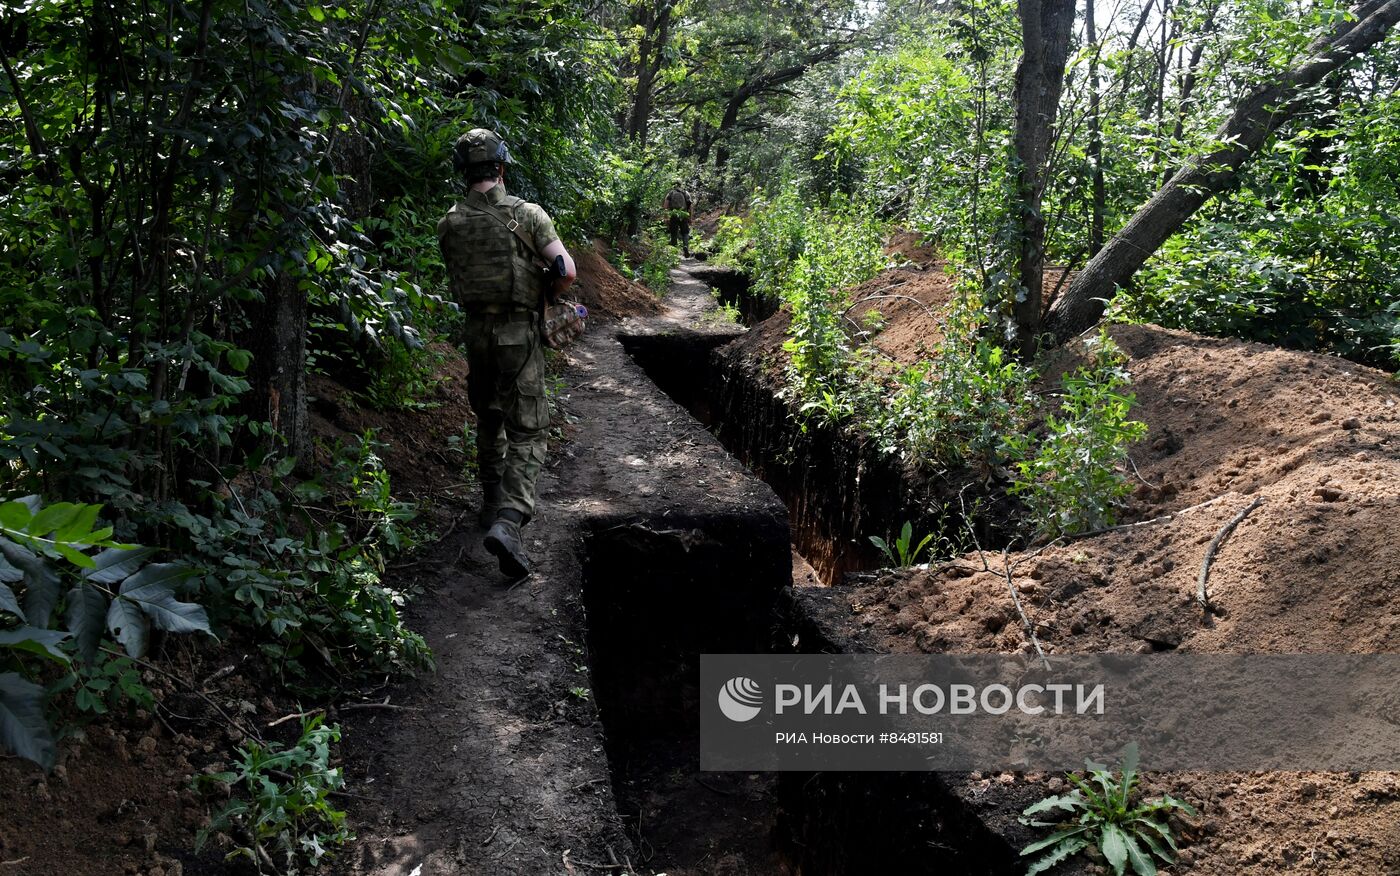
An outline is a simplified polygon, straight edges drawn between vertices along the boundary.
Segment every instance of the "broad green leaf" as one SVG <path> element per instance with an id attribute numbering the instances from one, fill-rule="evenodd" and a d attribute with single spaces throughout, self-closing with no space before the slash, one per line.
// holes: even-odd
<path id="1" fill-rule="evenodd" d="M 23 571 L 25 588 L 25 614 L 30 623 L 37 627 L 47 627 L 60 594 L 60 586 L 58 576 L 43 558 L 36 555 L 27 549 L 4 538 L 0 538 L 0 554 L 12 565 Z"/>
<path id="2" fill-rule="evenodd" d="M 10 563 L 1 553 L 0 555 L 0 583 L 15 583 L 23 579 L 23 571 Z"/>
<path id="3" fill-rule="evenodd" d="M 180 564 L 164 563 L 147 566 L 124 581 L 119 592 L 119 601 L 124 600 L 137 604 L 151 619 L 157 628 L 178 633 L 210 632 L 206 611 L 202 606 L 177 600 L 174 587 L 193 573 L 189 568 Z"/>
<path id="4" fill-rule="evenodd" d="M 1064 795 L 1058 795 L 1045 798 L 1033 804 L 1025 809 L 1022 814 L 1028 816 L 1045 812 L 1057 808 L 1072 812 L 1083 804 L 1083 798 L 1077 790 Z"/>
<path id="5" fill-rule="evenodd" d="M 28 529 L 29 535 L 44 536 L 67 526 L 75 520 L 81 511 L 80 506 L 66 502 L 60 502 L 49 505 L 36 514 L 29 524 Z"/>
<path id="6" fill-rule="evenodd" d="M 1132 834 L 1125 832 L 1123 833 L 1126 843 L 1128 860 L 1137 876 L 1156 876 L 1157 868 L 1150 855 L 1144 853 Z"/>
<path id="7" fill-rule="evenodd" d="M 71 661 L 65 652 L 58 648 L 58 644 L 69 636 L 66 632 L 51 630 L 29 626 L 23 626 L 12 630 L 0 631 L 0 648 L 9 648 L 24 651 L 66 665 Z"/>
<path id="8" fill-rule="evenodd" d="M 1178 851 L 1177 845 L 1170 829 L 1165 825 L 1152 819 L 1144 817 L 1140 817 L 1133 820 L 1133 825 L 1139 825 L 1148 827 L 1156 831 L 1173 851 Z M 1140 829 L 1137 832 L 1147 837 L 1146 832 Z"/>
<path id="9" fill-rule="evenodd" d="M 1041 840 L 1029 844 L 1020 851 L 1021 857 L 1033 854 L 1071 837 L 1078 836 L 1091 829 L 1089 825 L 1078 825 L 1073 827 L 1060 830 Z"/>
<path id="10" fill-rule="evenodd" d="M 1139 748 L 1137 742 L 1130 742 L 1124 747 L 1121 765 L 1121 795 L 1126 805 L 1136 776 L 1139 763 Z"/>
<path id="11" fill-rule="evenodd" d="M 103 506 L 96 504 L 80 506 L 75 516 L 67 524 L 56 531 L 54 537 L 56 541 L 77 544 L 91 544 L 93 540 L 93 527 Z"/>
<path id="12" fill-rule="evenodd" d="M 28 524 L 32 517 L 32 513 L 26 503 L 19 501 L 8 501 L 0 505 L 0 525 L 14 532 L 23 532 L 27 530 Z"/>
<path id="13" fill-rule="evenodd" d="M 1100 834 L 1099 850 L 1118 876 L 1122 876 L 1128 861 L 1128 837 L 1117 824 L 1103 824 Z"/>
<path id="14" fill-rule="evenodd" d="M 112 600 L 107 612 L 106 625 L 130 657 L 144 657 L 148 639 L 148 622 L 139 605 L 125 599 L 117 598 Z"/>
<path id="15" fill-rule="evenodd" d="M 94 555 L 95 567 L 83 574 L 87 579 L 98 584 L 114 584 L 125 579 L 137 571 L 143 563 L 157 552 L 154 547 L 138 547 L 130 549 L 108 548 Z"/>
<path id="16" fill-rule="evenodd" d="M 231 368 L 241 373 L 246 371 L 251 362 L 251 354 L 246 350 L 234 348 L 226 352 L 226 358 Z"/>
<path id="17" fill-rule="evenodd" d="M 14 754 L 34 762 L 46 769 L 53 767 L 56 751 L 51 732 L 43 713 L 43 688 L 14 673 L 0 673 L 0 743 Z"/>
<path id="18" fill-rule="evenodd" d="M 95 563 L 92 558 L 66 543 L 61 542 L 57 542 L 54 546 L 59 553 L 73 564 L 85 569 L 90 569 L 95 568 Z"/>
<path id="19" fill-rule="evenodd" d="M 916 559 L 920 555 L 927 545 L 931 542 L 934 537 L 934 533 L 929 533 L 919 543 L 912 553 L 911 558 Z"/>
<path id="20" fill-rule="evenodd" d="M 1144 842 L 1154 854 L 1155 854 L 1165 863 L 1173 863 L 1173 857 L 1166 849 L 1158 839 L 1146 831 L 1138 830 L 1136 833 L 1136 837 Z"/>
<path id="21" fill-rule="evenodd" d="M 26 619 L 24 613 L 19 606 L 17 599 L 14 593 L 7 584 L 0 583 L 0 611 L 7 611 L 17 616 L 22 620 Z"/>
<path id="22" fill-rule="evenodd" d="M 85 663 L 92 664 L 96 658 L 102 635 L 106 629 L 105 620 L 108 608 L 108 598 L 93 585 L 79 584 L 70 589 L 67 596 L 66 624 L 75 641 L 80 655 Z"/>
<path id="23" fill-rule="evenodd" d="M 1163 795 L 1161 801 L 1165 806 L 1179 809 L 1193 816 L 1197 815 L 1197 810 L 1189 804 L 1185 802 L 1168 795 Z"/>

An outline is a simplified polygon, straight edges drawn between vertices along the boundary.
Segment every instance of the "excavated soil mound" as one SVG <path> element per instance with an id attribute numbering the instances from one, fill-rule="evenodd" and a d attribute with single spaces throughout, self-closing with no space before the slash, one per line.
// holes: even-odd
<path id="1" fill-rule="evenodd" d="M 943 337 L 939 318 L 953 296 L 953 284 L 951 278 L 936 266 L 905 265 L 887 270 L 851 290 L 852 305 L 847 314 L 862 326 L 884 326 L 875 332 L 872 342 L 876 348 L 897 361 L 908 362 L 927 356 Z M 878 320 L 871 315 L 871 310 L 879 313 Z"/>
<path id="2" fill-rule="evenodd" d="M 580 247 L 573 253 L 577 266 L 578 278 L 569 295 L 588 307 L 591 315 L 600 315 L 620 318 L 625 316 L 660 313 L 661 306 L 656 296 L 640 284 L 622 276 L 607 259 L 607 246 L 602 240 L 594 240 L 591 248 Z"/>
<path id="3" fill-rule="evenodd" d="M 1150 424 L 1148 436 L 1132 451 L 1137 485 L 1123 517 L 1126 522 L 1144 521 L 1209 502 L 1166 521 L 1123 529 L 1049 548 L 1037 556 L 1012 554 L 1015 575 L 1031 599 L 1043 640 L 1070 650 L 1129 650 L 1147 647 L 1216 652 L 1374 652 L 1400 648 L 1400 548 L 1393 534 L 1400 505 L 1400 388 L 1386 376 L 1337 359 L 1144 326 L 1117 326 L 1110 332 L 1129 356 L 1137 402 L 1132 415 Z M 1019 628 L 994 622 L 1010 603 L 999 572 L 985 573 L 974 555 L 926 574 L 906 576 L 881 599 L 901 640 L 909 633 L 922 651 L 1015 650 L 1022 645 Z M 1210 593 L 1218 615 L 1207 625 L 1193 608 L 1197 575 L 1207 544 L 1227 521 L 1257 496 L 1263 500 L 1226 541 L 1210 570 Z"/>
<path id="4" fill-rule="evenodd" d="M 1149 435 L 1132 450 L 1137 486 L 1121 519 L 1141 524 L 1033 552 L 1010 553 L 1011 572 L 1047 652 L 1389 652 L 1400 648 L 1400 543 L 1394 538 L 1400 510 L 1400 391 L 1392 377 L 1339 359 L 1146 326 L 1115 326 L 1110 332 L 1127 354 L 1137 400 L 1133 415 L 1149 424 Z M 1400 779 L 1393 773 L 1158 774 L 1147 784 L 1202 804 L 1202 818 L 1187 827 L 1189 873 L 1257 874 L 1298 871 L 1358 874 L 1400 873 Z M 898 652 L 1029 652 L 996 554 L 988 553 L 989 573 L 976 553 L 925 571 L 891 573 L 869 585 L 834 588 L 846 634 L 879 649 Z M 1222 526 L 1257 497 L 1263 500 L 1222 546 L 1208 576 L 1214 614 L 1205 618 L 1195 602 L 1197 576 L 1208 544 Z M 974 790 L 1028 796 L 1013 776 L 973 777 Z"/>

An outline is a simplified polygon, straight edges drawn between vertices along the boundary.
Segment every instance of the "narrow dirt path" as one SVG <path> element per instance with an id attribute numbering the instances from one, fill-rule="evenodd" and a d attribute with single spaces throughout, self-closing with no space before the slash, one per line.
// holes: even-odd
<path id="1" fill-rule="evenodd" d="M 590 661 L 584 593 L 586 545 L 594 531 L 621 532 L 642 541 L 665 537 L 688 557 L 720 544 L 724 519 L 747 521 L 740 529 L 763 537 L 740 553 L 765 570 L 788 563 L 786 511 L 766 485 L 750 477 L 700 425 L 662 393 L 627 356 L 619 335 L 735 333 L 740 330 L 706 315 L 715 308 L 705 285 L 678 269 L 663 314 L 596 326 L 568 353 L 564 408 L 576 422 L 576 434 L 552 455 L 542 486 L 539 513 L 526 533 L 537 571 L 524 582 L 511 588 L 483 548 L 469 512 L 447 539 L 423 551 L 414 573 L 426 591 L 411 607 L 412 621 L 436 652 L 438 669 L 390 692 L 401 709 L 361 711 L 345 716 L 350 787 L 368 799 L 351 801 L 359 839 L 340 857 L 342 873 L 395 875 L 567 873 L 569 861 L 616 862 L 639 858 L 619 811 L 599 713 L 594 659 Z M 632 642 L 625 615 L 618 615 L 605 644 Z M 674 631 L 639 629 L 635 640 L 653 649 Z M 613 662 L 634 665 L 646 655 L 623 652 Z"/>

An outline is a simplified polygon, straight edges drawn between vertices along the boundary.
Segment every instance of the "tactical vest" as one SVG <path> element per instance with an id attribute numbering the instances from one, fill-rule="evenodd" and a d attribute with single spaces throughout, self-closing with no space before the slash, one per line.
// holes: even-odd
<path id="1" fill-rule="evenodd" d="M 475 208 L 467 199 L 457 202 L 445 218 L 442 245 L 452 296 L 463 309 L 517 306 L 533 310 L 539 307 L 543 290 L 543 273 L 516 235 L 492 216 Z M 494 207 L 508 220 L 513 219 L 522 199 L 509 196 Z"/>
<path id="2" fill-rule="evenodd" d="M 666 196 L 666 208 L 673 210 L 681 210 L 688 209 L 690 205 L 690 199 L 688 194 L 680 190 L 673 190 Z"/>

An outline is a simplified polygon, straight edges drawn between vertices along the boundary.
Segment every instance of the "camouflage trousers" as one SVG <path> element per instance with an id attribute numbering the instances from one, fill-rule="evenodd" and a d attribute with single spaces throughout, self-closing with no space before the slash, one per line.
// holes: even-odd
<path id="1" fill-rule="evenodd" d="M 500 507 L 514 509 L 530 520 L 534 513 L 537 480 L 545 460 L 550 416 L 544 385 L 544 361 L 537 314 L 519 311 L 501 314 L 469 312 L 461 340 L 466 350 L 468 365 L 468 399 L 478 421 L 477 449 L 480 481 L 488 491 L 494 484 L 499 489 Z"/>
<path id="2" fill-rule="evenodd" d="M 668 232 L 671 246 L 682 245 L 687 254 L 688 252 L 691 232 L 689 214 L 683 211 L 673 211 L 668 219 Z"/>

